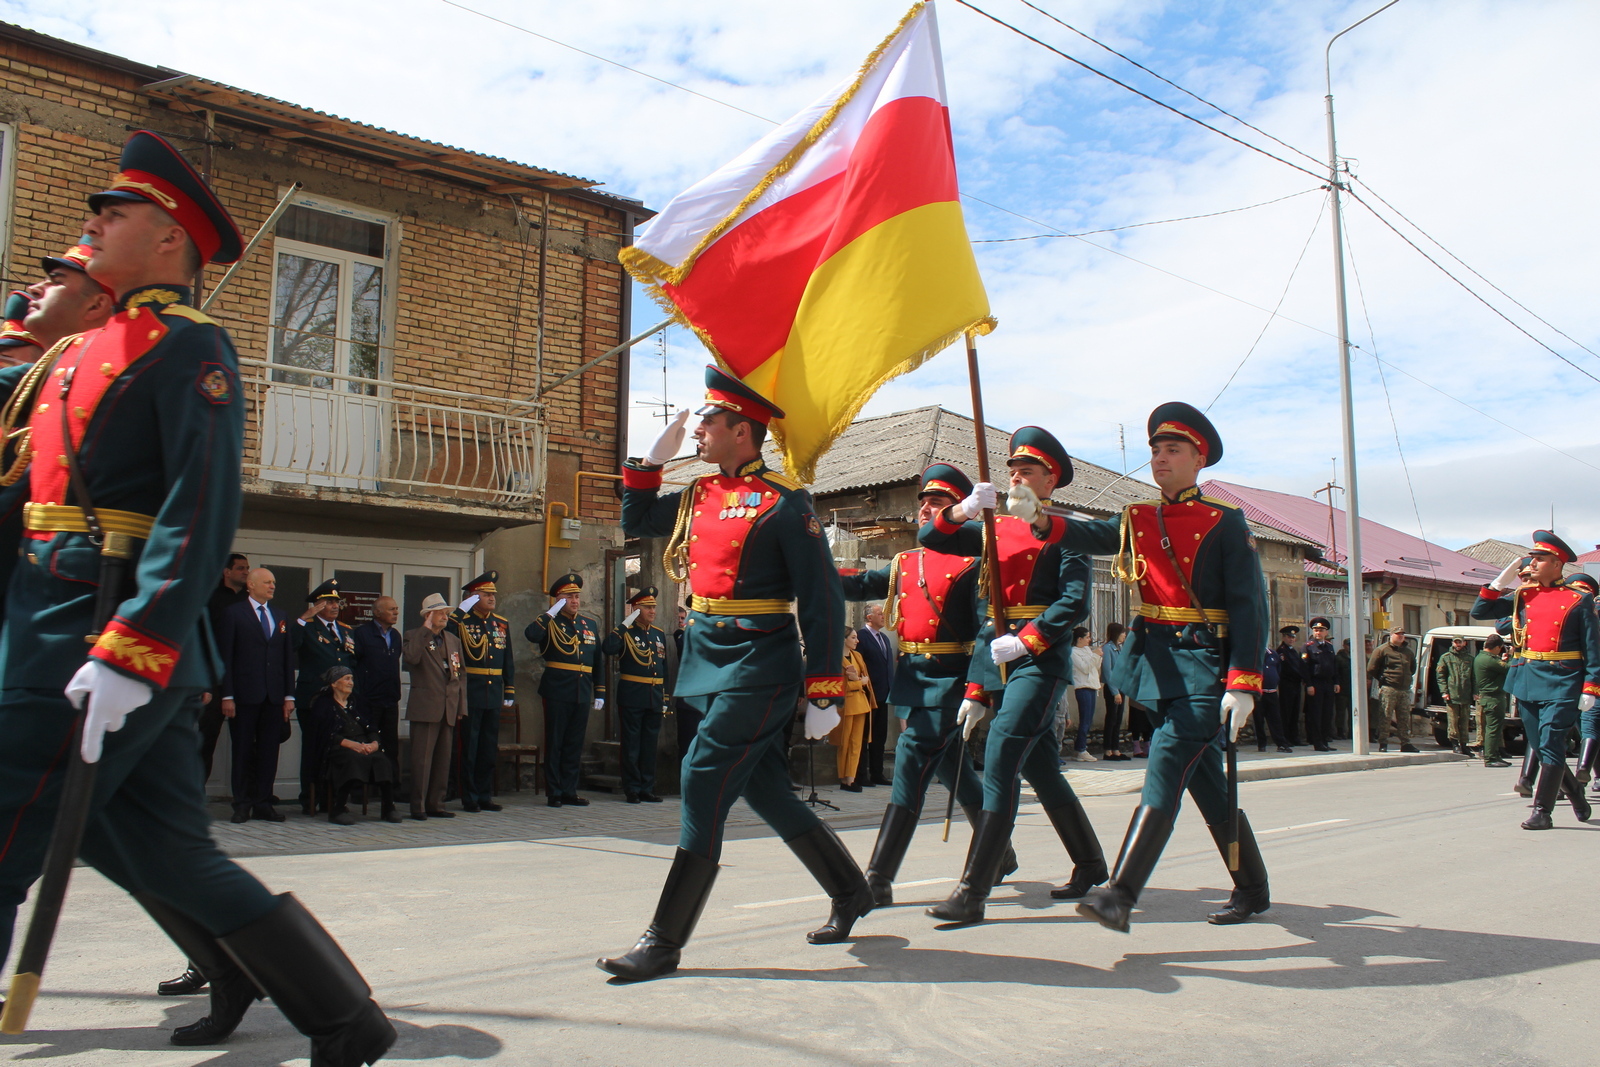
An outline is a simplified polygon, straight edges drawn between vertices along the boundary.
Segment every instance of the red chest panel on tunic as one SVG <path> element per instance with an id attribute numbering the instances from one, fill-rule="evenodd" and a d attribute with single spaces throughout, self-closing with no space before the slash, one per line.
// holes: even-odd
<path id="1" fill-rule="evenodd" d="M 913 642 L 937 641 L 940 620 L 951 586 L 975 563 L 971 557 L 948 555 L 918 548 L 896 556 L 898 601 L 896 608 L 898 615 L 897 632 L 902 640 Z"/>
<path id="2" fill-rule="evenodd" d="M 711 599 L 735 598 L 735 587 L 743 553 L 755 525 L 780 499 L 778 491 L 759 477 L 719 475 L 700 479 L 694 488 L 695 498 L 691 517 L 688 550 L 692 594 Z"/>
<path id="3" fill-rule="evenodd" d="M 1032 524 L 1016 517 L 1007 515 L 996 517 L 996 535 L 1003 594 L 1006 606 L 1020 606 L 1028 603 L 1028 590 L 1040 557 L 1048 546 L 1060 538 L 1062 525 L 1058 520 L 1053 522 L 1048 540 L 1039 540 L 1034 536 Z"/>
<path id="4" fill-rule="evenodd" d="M 1190 598 L 1173 570 L 1171 561 L 1162 545 L 1162 535 L 1158 524 L 1155 504 L 1130 505 L 1128 521 L 1132 524 L 1134 550 L 1148 562 L 1148 571 L 1140 583 L 1140 599 L 1146 605 L 1188 608 L 1193 606 Z M 1178 504 L 1164 506 L 1160 517 L 1164 520 L 1172 551 L 1184 576 L 1192 583 L 1195 554 L 1204 539 L 1220 522 L 1223 509 L 1197 498 Z"/>
<path id="5" fill-rule="evenodd" d="M 1561 652 L 1560 644 L 1563 627 L 1570 611 L 1580 603 L 1580 594 L 1568 588 L 1538 587 L 1523 591 L 1520 596 L 1526 628 L 1526 649 L 1535 652 Z"/>
<path id="6" fill-rule="evenodd" d="M 151 350 L 169 332 L 159 315 L 147 309 L 133 308 L 115 315 L 101 330 L 78 337 L 61 354 L 30 415 L 34 459 L 30 466 L 30 499 L 38 503 L 65 504 L 68 472 L 63 444 L 60 405 L 66 402 L 73 446 L 80 446 L 89 421 L 112 381 L 130 365 Z M 69 395 L 63 400 L 60 387 L 70 381 Z M 53 534 L 36 532 L 34 539 L 49 539 Z"/>

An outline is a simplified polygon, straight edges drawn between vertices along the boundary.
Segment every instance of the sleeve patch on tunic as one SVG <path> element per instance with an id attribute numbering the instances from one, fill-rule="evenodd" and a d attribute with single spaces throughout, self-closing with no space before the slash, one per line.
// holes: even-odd
<path id="1" fill-rule="evenodd" d="M 196 385 L 197 389 L 211 404 L 221 405 L 230 402 L 234 394 L 233 383 L 226 369 L 220 365 L 213 363 L 202 363 Z"/>
<path id="2" fill-rule="evenodd" d="M 812 536 L 820 539 L 823 535 L 823 531 L 818 517 L 813 513 L 806 516 L 806 530 Z"/>

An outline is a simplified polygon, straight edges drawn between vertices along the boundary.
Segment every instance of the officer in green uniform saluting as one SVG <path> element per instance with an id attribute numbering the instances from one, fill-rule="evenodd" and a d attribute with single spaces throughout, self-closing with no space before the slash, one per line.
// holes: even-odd
<path id="1" fill-rule="evenodd" d="M 334 665 L 354 669 L 354 647 L 353 630 L 337 620 L 343 604 L 336 579 L 328 579 L 307 595 L 307 607 L 289 632 L 298 670 L 295 696 L 296 718 L 300 728 L 300 802 L 304 814 L 313 816 L 311 787 L 319 775 L 324 750 L 329 740 L 328 723 L 319 724 L 312 719 L 312 706 L 319 691 L 324 687 L 324 673 Z"/>
<path id="2" fill-rule="evenodd" d="M 119 295 L 116 311 L 103 328 L 63 341 L 12 394 L 4 416 L 9 443 L 7 480 L 27 490 L 23 554 L 8 584 L 0 652 L 0 795 L 0 955 L 8 945 L 17 907 L 39 873 L 58 807 L 79 706 L 85 709 L 80 752 L 99 766 L 80 856 L 134 896 L 210 981 L 210 1015 L 171 1036 L 177 1045 L 210 1044 L 225 1038 L 262 993 L 312 1042 L 311 1060 L 321 1067 L 352 1067 L 381 1058 L 396 1036 L 360 975 L 330 936 L 292 895 L 275 896 L 212 843 L 202 787 L 197 722 L 201 698 L 220 670 L 204 611 L 239 522 L 244 412 L 234 349 L 224 329 L 192 307 L 187 282 L 203 262 L 234 262 L 242 243 L 235 225 L 205 183 L 168 143 L 142 130 L 127 141 L 112 187 L 91 197 L 89 272 Z M 104 556 L 128 559 L 120 588 L 101 590 Z M 118 601 L 110 623 L 91 634 L 101 593 Z"/>
<path id="3" fill-rule="evenodd" d="M 1112 684 L 1149 708 L 1155 726 L 1142 793 L 1109 884 L 1088 894 L 1078 912 L 1125 933 L 1130 915 L 1168 840 L 1185 790 L 1191 795 L 1227 860 L 1229 806 L 1223 755 L 1230 724 L 1234 739 L 1250 715 L 1262 686 L 1262 660 L 1267 630 L 1265 588 L 1254 540 L 1241 510 L 1203 495 L 1197 486 L 1200 471 L 1222 459 L 1222 441 L 1208 418 L 1189 404 L 1174 402 L 1158 406 L 1148 420 L 1152 475 L 1162 491 L 1161 499 L 1131 504 L 1114 520 L 1068 521 L 1064 543 L 1081 551 L 1115 555 L 1114 571 L 1123 581 L 1137 585 L 1141 608 Z M 1238 871 L 1231 872 L 1235 887 L 1225 908 L 1207 917 L 1215 925 L 1239 923 L 1270 907 L 1267 871 L 1245 815 L 1239 812 Z"/>
<path id="4" fill-rule="evenodd" d="M 498 732 L 502 708 L 514 708 L 514 665 L 509 620 L 496 613 L 498 572 L 491 570 L 470 581 L 463 589 L 465 600 L 451 616 L 451 623 L 464 648 L 468 714 L 458 721 L 458 745 L 462 806 L 466 812 L 499 812 L 503 807 L 493 800 L 494 775 L 498 756 Z"/>
<path id="5" fill-rule="evenodd" d="M 689 412 L 683 411 L 642 460 L 630 460 L 623 466 L 623 527 L 631 537 L 670 537 L 663 553 L 667 573 L 691 592 L 676 692 L 704 715 L 683 764 L 681 838 L 651 924 L 633 949 L 619 957 L 596 961 L 601 970 L 626 979 L 651 979 L 673 971 L 715 884 L 727 811 L 740 796 L 775 830 L 831 898 L 830 920 L 806 936 L 811 943 L 838 943 L 873 906 L 872 894 L 856 862 L 836 835 L 790 789 L 786 737 L 792 717 L 804 707 L 806 736 L 822 737 L 840 721 L 833 704 L 843 699 L 844 601 L 830 549 L 808 493 L 794 481 L 767 468 L 760 455 L 768 424 L 783 413 L 757 392 L 713 366 L 706 369 L 706 398 L 695 434 L 698 458 L 719 468 L 676 493 L 661 495 L 662 465 L 679 453 Z"/>
<path id="6" fill-rule="evenodd" d="M 633 595 L 628 602 L 633 611 L 606 638 L 602 649 L 606 656 L 619 656 L 619 683 L 616 698 L 621 738 L 621 770 L 626 803 L 662 802 L 654 792 L 658 738 L 665 705 L 666 655 L 666 632 L 655 626 L 658 590 L 653 585 Z"/>
<path id="7" fill-rule="evenodd" d="M 526 627 L 524 636 L 539 650 L 546 666 L 538 690 L 544 705 L 545 716 L 547 805 L 587 806 L 590 801 L 578 795 L 581 756 L 590 712 L 604 709 L 606 688 L 603 678 L 597 676 L 602 644 L 598 623 L 580 614 L 582 577 L 572 572 L 556 580 L 550 587 L 551 607 Z"/>

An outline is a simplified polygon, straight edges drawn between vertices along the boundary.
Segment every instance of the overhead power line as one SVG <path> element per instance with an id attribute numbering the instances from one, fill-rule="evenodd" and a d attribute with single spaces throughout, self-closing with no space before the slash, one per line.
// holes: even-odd
<path id="1" fill-rule="evenodd" d="M 1198 220 L 1251 210 L 1278 203 L 1314 192 L 1322 192 L 1325 187 L 1316 187 L 1254 204 L 1195 215 L 1150 221 L 1073 233 L 1049 233 L 1007 238 L 973 240 L 971 244 L 1011 243 L 1025 241 L 1068 237 L 1075 238 L 1185 221 Z"/>

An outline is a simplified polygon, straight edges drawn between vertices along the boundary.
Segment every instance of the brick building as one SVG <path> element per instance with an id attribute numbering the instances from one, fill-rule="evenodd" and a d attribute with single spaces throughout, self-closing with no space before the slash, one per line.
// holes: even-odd
<path id="1" fill-rule="evenodd" d="M 553 385 L 627 339 L 631 288 L 616 258 L 648 211 L 637 201 L 598 190 L 593 181 L 415 138 L 0 23 L 0 265 L 13 288 L 36 281 L 40 255 L 57 254 L 78 236 L 90 193 L 106 186 L 129 130 L 148 127 L 170 138 L 208 178 L 248 239 L 277 220 L 206 310 L 231 332 L 239 352 L 247 412 L 244 513 L 235 548 L 277 572 L 280 607 L 298 615 L 306 589 L 335 576 L 360 607 L 381 593 L 401 600 L 403 628 L 416 625 L 417 605 L 432 591 L 455 599 L 464 580 L 491 566 L 501 571 L 501 605 L 518 632 L 544 603 L 545 572 L 582 571 L 595 590 L 621 584 L 616 476 L 623 446 L 628 362 L 613 357 L 554 389 Z M 531 656 L 523 654 L 519 671 L 522 725 L 530 740 L 541 735 Z M 198 281 L 202 300 L 218 288 L 224 272 L 213 266 Z M 562 520 L 561 537 L 546 538 L 546 518 Z M 597 596 L 587 609 L 604 617 L 608 606 Z"/>

